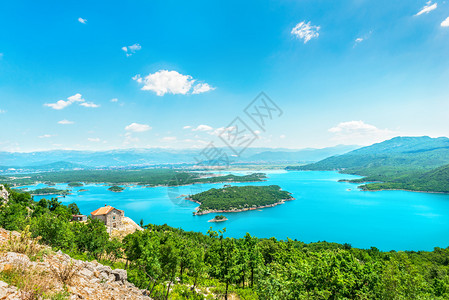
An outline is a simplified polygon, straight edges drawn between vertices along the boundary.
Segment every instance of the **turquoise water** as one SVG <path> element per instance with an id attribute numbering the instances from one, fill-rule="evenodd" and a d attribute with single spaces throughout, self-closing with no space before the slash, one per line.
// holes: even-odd
<path id="1" fill-rule="evenodd" d="M 268 182 L 232 184 L 236 185 L 260 185 L 275 184 L 292 193 L 296 200 L 272 208 L 238 213 L 223 213 L 229 220 L 222 223 L 209 223 L 215 214 L 193 217 L 192 213 L 198 205 L 175 196 L 194 193 L 214 187 L 222 187 L 224 184 L 199 184 L 168 189 L 164 187 L 149 188 L 132 186 L 127 188 L 121 193 L 114 193 L 107 190 L 108 186 L 98 184 L 72 189 L 75 193 L 60 199 L 67 204 L 75 201 L 83 213 L 87 214 L 101 206 L 107 204 L 124 210 L 126 215 L 138 223 L 143 218 L 144 223 L 165 224 L 187 230 L 206 232 L 212 226 L 215 231 L 226 227 L 226 236 L 241 237 L 247 232 L 258 237 L 275 237 L 279 239 L 291 238 L 307 242 L 325 241 L 351 244 L 355 247 L 366 248 L 373 246 L 383 250 L 431 250 L 435 247 L 449 247 L 449 195 L 395 191 L 367 192 L 358 190 L 356 184 L 336 182 L 343 178 L 356 178 L 356 176 L 343 175 L 335 172 L 308 172 L 262 171 L 268 174 Z M 28 187 L 32 189 L 44 187 L 44 184 Z M 57 184 L 55 188 L 66 188 L 66 184 Z M 36 196 L 35 200 L 45 197 L 51 196 Z M 76 192 L 81 189 L 89 189 L 85 192 Z"/>

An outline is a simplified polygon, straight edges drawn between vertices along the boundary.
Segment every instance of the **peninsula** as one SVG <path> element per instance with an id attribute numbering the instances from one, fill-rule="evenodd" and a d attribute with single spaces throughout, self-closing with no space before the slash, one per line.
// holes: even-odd
<path id="1" fill-rule="evenodd" d="M 278 185 L 271 185 L 269 186 L 234 186 L 217 189 L 213 188 L 207 191 L 186 197 L 186 199 L 200 204 L 200 205 L 193 214 L 196 215 L 203 215 L 211 213 L 224 212 L 239 212 L 251 210 L 255 210 L 261 208 L 272 207 L 283 203 L 289 200 L 295 200 L 288 191 L 282 191 Z"/>

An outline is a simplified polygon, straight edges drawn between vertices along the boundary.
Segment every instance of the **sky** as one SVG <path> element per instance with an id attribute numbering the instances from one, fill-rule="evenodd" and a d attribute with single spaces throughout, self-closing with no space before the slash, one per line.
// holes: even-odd
<path id="1" fill-rule="evenodd" d="M 238 118 L 255 137 L 252 147 L 318 148 L 342 144 L 366 145 L 396 136 L 449 136 L 449 1 L 320 0 L 272 1 L 166 1 L 150 0 L 114 1 L 49 1 L 1 1 L 0 9 L 0 151 L 26 152 L 56 149 L 99 150 L 123 148 L 201 148 L 213 141 L 218 147 L 224 145 L 220 136 L 236 127 L 233 122 Z M 261 91 L 274 109 L 264 111 L 273 114 L 266 118 L 263 128 L 244 109 L 257 106 Z"/>

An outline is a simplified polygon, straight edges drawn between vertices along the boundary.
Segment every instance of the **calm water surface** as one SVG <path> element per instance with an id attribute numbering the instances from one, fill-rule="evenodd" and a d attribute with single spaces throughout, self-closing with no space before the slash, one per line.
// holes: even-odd
<path id="1" fill-rule="evenodd" d="M 395 191 L 365 192 L 357 189 L 357 184 L 336 182 L 343 178 L 357 178 L 356 176 L 344 175 L 333 172 L 310 172 L 262 171 L 268 174 L 268 181 L 255 183 L 236 183 L 232 185 L 260 185 L 275 184 L 292 193 L 296 200 L 272 208 L 238 213 L 223 213 L 229 220 L 222 223 L 208 223 L 215 215 L 193 216 L 192 212 L 199 205 L 175 196 L 196 193 L 214 187 L 222 188 L 223 184 L 201 184 L 172 188 L 161 187 L 149 188 L 135 186 L 127 187 L 122 193 L 114 193 L 107 190 L 108 186 L 93 183 L 80 188 L 71 188 L 75 194 L 59 199 L 67 204 L 75 201 L 83 214 L 89 214 L 100 206 L 107 204 L 125 211 L 125 215 L 138 222 L 143 219 L 144 223 L 165 224 L 187 230 L 206 232 L 212 226 L 215 231 L 226 227 L 226 236 L 241 237 L 247 232 L 258 237 L 275 237 L 279 239 L 291 238 L 307 242 L 325 241 L 351 244 L 355 247 L 366 248 L 374 246 L 382 250 L 431 250 L 435 247 L 449 247 L 449 195 Z M 27 186 L 31 189 L 45 187 L 44 183 L 33 186 Z M 67 184 L 57 184 L 54 188 L 67 188 Z M 48 198 L 52 196 L 36 196 L 35 199 Z M 84 192 L 77 192 L 81 189 L 89 189 Z"/>

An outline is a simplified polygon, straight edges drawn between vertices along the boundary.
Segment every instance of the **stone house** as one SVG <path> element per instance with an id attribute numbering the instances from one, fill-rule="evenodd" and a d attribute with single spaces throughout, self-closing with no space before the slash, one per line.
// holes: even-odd
<path id="1" fill-rule="evenodd" d="M 121 229 L 123 226 L 124 211 L 122 210 L 117 209 L 111 206 L 105 205 L 105 206 L 98 209 L 91 213 L 91 218 L 101 220 L 106 226 L 112 229 Z"/>

